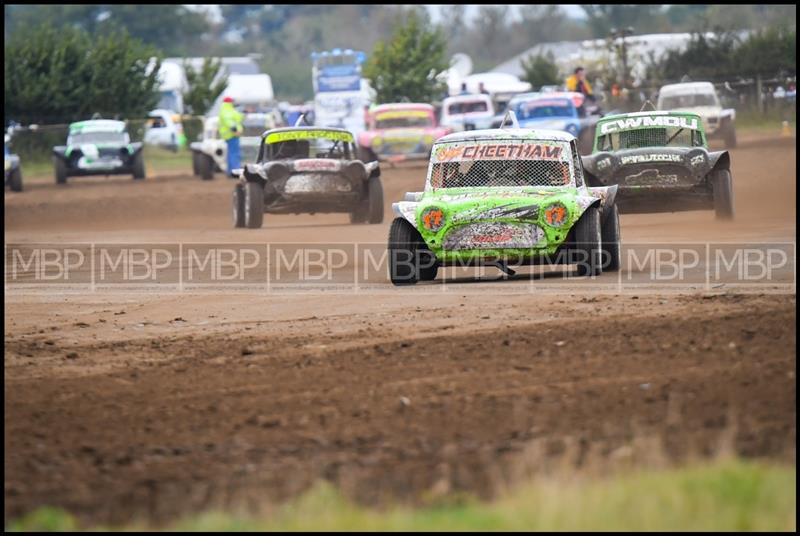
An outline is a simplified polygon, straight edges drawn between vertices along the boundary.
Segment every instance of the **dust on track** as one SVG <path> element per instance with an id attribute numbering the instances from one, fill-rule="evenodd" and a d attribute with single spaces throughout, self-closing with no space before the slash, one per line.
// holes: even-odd
<path id="1" fill-rule="evenodd" d="M 199 294 L 147 295 L 115 292 L 14 296 L 5 305 L 5 521 L 43 504 L 66 507 L 87 522 L 126 522 L 134 515 L 161 522 L 179 514 L 214 508 L 253 508 L 298 494 L 318 478 L 331 480 L 346 494 L 370 505 L 390 500 L 420 501 L 426 495 L 465 491 L 487 498 L 528 474 L 541 474 L 556 465 L 584 471 L 624 464 L 676 463 L 722 452 L 794 462 L 796 437 L 795 295 L 700 292 L 595 295 L 579 284 L 564 286 L 562 295 L 526 292 L 531 283 L 511 280 L 338 295 Z M 124 178 L 78 179 L 63 189 L 35 179 L 24 194 L 5 195 L 6 242 L 63 241 L 384 241 L 389 224 L 351 226 L 343 215 L 266 217 L 264 230 L 230 230 L 230 180 L 204 181 L 176 174 L 135 183 Z M 732 151 L 737 217 L 731 225 L 715 222 L 710 212 L 622 216 L 623 240 L 795 240 L 795 149 L 792 143 L 752 141 Z M 421 186 L 424 169 L 385 170 L 386 205 Z"/>

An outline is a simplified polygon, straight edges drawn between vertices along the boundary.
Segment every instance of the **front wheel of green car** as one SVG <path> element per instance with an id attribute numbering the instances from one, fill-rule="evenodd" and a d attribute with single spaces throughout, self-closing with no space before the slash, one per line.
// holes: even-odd
<path id="1" fill-rule="evenodd" d="M 415 284 L 419 281 L 429 281 L 435 279 L 438 272 L 438 262 L 433 254 L 428 248 L 418 231 L 409 222 L 401 218 L 396 218 L 392 223 L 390 228 L 388 244 L 389 262 L 389 274 L 391 282 L 395 285 L 406 285 Z"/>
<path id="2" fill-rule="evenodd" d="M 722 220 L 733 220 L 734 214 L 732 180 L 731 175 L 729 170 L 723 169 L 714 171 L 710 175 L 712 188 L 715 214 L 716 218 Z"/>
<path id="3" fill-rule="evenodd" d="M 589 206 L 575 225 L 575 240 L 576 238 L 574 261 L 577 265 L 577 272 L 579 276 L 592 276 L 599 275 L 602 270 L 602 237 L 600 211 L 596 206 Z"/>
<path id="4" fill-rule="evenodd" d="M 607 272 L 618 271 L 621 263 L 621 253 L 619 215 L 617 206 L 615 203 L 608 211 L 602 224 L 601 241 L 603 256 L 602 272 Z"/>
<path id="5" fill-rule="evenodd" d="M 67 166 L 65 161 L 63 159 L 56 157 L 55 160 L 55 179 L 57 184 L 66 184 L 68 176 Z"/>

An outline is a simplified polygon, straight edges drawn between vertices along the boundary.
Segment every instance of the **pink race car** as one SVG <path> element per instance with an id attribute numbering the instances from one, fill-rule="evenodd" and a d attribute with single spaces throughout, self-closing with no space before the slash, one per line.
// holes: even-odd
<path id="1" fill-rule="evenodd" d="M 434 108 L 430 104 L 414 103 L 381 104 L 369 112 L 367 118 L 367 130 L 361 133 L 358 139 L 360 147 L 376 159 L 389 162 L 417 159 L 428 160 L 433 143 L 441 137 L 452 132 L 450 128 L 437 125 Z"/>

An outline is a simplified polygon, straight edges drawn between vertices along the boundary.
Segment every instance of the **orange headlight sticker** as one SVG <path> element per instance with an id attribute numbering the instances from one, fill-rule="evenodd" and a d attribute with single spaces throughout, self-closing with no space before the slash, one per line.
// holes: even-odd
<path id="1" fill-rule="evenodd" d="M 441 208 L 435 207 L 429 207 L 423 211 L 421 218 L 423 226 L 429 231 L 436 232 L 442 228 L 444 223 L 444 214 Z"/>
<path id="2" fill-rule="evenodd" d="M 545 221 L 550 225 L 556 227 L 562 226 L 566 222 L 568 214 L 566 207 L 560 203 L 556 203 L 547 207 L 544 214 L 545 216 Z"/>

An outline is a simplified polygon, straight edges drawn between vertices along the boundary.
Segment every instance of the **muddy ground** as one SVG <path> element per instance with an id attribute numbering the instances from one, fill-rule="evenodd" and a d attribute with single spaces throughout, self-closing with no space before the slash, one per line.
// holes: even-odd
<path id="1" fill-rule="evenodd" d="M 628 269 L 588 281 L 530 269 L 504 281 L 489 269 L 480 276 L 453 272 L 447 280 L 399 290 L 374 277 L 364 286 L 295 287 L 273 292 L 261 288 L 157 289 L 109 287 L 69 291 L 47 286 L 25 290 L 6 280 L 5 326 L 5 521 L 44 504 L 65 507 L 89 523 L 122 523 L 138 517 L 161 523 L 180 514 L 216 508 L 254 510 L 298 494 L 318 479 L 332 480 L 345 494 L 369 505 L 401 500 L 414 503 L 461 491 L 488 498 L 527 476 L 558 470 L 602 472 L 620 466 L 664 465 L 724 453 L 795 463 L 796 449 L 795 273 L 793 256 L 770 280 L 744 286 L 733 271 L 712 282 L 697 274 L 678 282 L 654 284 L 648 269 Z M 57 188 L 50 177 L 26 178 L 26 192 L 5 194 L 5 244 L 172 243 L 384 243 L 388 231 L 390 203 L 423 183 L 420 169 L 391 169 L 384 172 L 387 212 L 385 224 L 351 226 L 343 215 L 267 216 L 262 230 L 232 230 L 229 211 L 231 183 L 220 176 L 210 183 L 185 175 L 163 175 L 138 183 L 126 178 L 79 178 Z M 718 223 L 710 211 L 621 216 L 624 242 L 718 243 L 732 252 L 738 243 L 795 243 L 796 152 L 794 139 L 746 139 L 732 153 L 737 219 Z M 356 263 L 349 263 L 335 272 L 334 282 L 347 282 Z"/>

